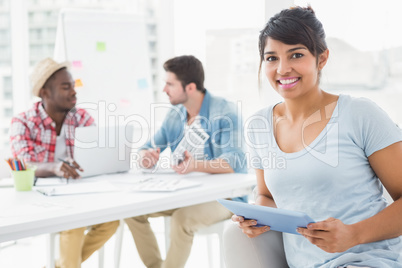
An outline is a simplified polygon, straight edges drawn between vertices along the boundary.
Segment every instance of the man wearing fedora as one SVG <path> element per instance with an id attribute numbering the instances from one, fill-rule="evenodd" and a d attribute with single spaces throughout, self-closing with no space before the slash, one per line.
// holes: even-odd
<path id="1" fill-rule="evenodd" d="M 76 127 L 90 126 L 94 125 L 94 119 L 83 109 L 76 108 L 76 98 L 75 83 L 68 69 L 69 65 L 67 62 L 59 63 L 50 58 L 45 58 L 37 64 L 30 78 L 31 82 L 33 95 L 41 98 L 31 109 L 12 118 L 10 130 L 11 151 L 13 155 L 37 167 L 35 174 L 38 177 L 58 176 L 76 179 L 80 178 L 78 171 L 83 169 L 73 160 L 74 132 Z M 60 232 L 60 258 L 57 263 L 57 267 L 64 268 L 70 268 L 81 267 L 81 263 L 104 244 L 115 232 L 120 222 L 115 221 L 91 226 L 87 234 L 84 233 L 87 227 L 64 231 Z"/>

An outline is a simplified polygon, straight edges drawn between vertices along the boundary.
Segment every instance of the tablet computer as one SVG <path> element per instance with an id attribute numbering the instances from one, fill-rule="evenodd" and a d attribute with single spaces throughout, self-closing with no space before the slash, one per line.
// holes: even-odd
<path id="1" fill-rule="evenodd" d="M 314 222 L 314 220 L 304 213 L 296 211 L 282 209 L 250 204 L 241 202 L 233 201 L 222 199 L 216 200 L 235 214 L 239 216 L 242 216 L 246 219 L 253 219 L 257 221 L 257 226 L 270 226 L 270 229 L 276 231 L 289 233 L 301 235 L 295 230 L 299 227 L 306 227 L 310 223 Z"/>

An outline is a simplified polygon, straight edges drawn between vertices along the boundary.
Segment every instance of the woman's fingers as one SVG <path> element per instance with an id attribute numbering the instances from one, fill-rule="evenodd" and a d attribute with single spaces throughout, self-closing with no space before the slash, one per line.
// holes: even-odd
<path id="1" fill-rule="evenodd" d="M 245 233 L 249 238 L 255 237 L 261 234 L 270 230 L 270 226 L 257 226 L 257 224 L 258 224 L 256 220 L 245 220 L 242 216 L 234 215 L 232 217 L 232 221 L 237 222 L 240 229 L 241 228 L 244 234 Z"/>

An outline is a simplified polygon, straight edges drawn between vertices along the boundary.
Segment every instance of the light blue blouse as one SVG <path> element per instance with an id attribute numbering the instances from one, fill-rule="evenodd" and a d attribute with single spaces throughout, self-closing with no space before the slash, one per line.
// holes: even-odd
<path id="1" fill-rule="evenodd" d="M 386 207 L 386 200 L 382 197 L 383 191 L 382 184 L 370 166 L 368 156 L 392 144 L 402 140 L 402 132 L 383 110 L 371 101 L 363 98 L 354 98 L 341 94 L 335 109 L 326 127 L 307 148 L 295 153 L 283 153 L 276 143 L 272 129 L 273 106 L 264 109 L 255 114 L 246 130 L 246 141 L 250 148 L 250 162 L 253 167 L 259 169 L 264 169 L 265 182 L 279 208 L 305 212 L 316 221 L 321 221 L 331 217 L 338 218 L 346 224 L 351 224 L 373 216 Z M 283 234 L 285 250 L 288 263 L 290 267 L 334 267 L 351 265 L 375 267 L 402 267 L 401 260 L 402 245 L 401 237 L 367 244 L 361 244 L 341 253 L 328 253 L 315 246 L 302 236 L 290 234 Z"/>

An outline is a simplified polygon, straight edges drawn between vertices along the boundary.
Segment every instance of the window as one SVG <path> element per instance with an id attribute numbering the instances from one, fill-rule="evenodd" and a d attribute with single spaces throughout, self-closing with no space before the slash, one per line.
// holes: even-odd
<path id="1" fill-rule="evenodd" d="M 205 86 L 212 94 L 224 97 L 236 103 L 241 101 L 243 113 L 246 117 L 257 110 L 260 100 L 258 88 L 258 79 L 257 75 L 259 58 L 258 53 L 258 37 L 259 29 L 265 24 L 265 1 L 222 0 L 218 1 L 210 0 L 201 1 L 197 0 L 175 0 L 175 55 L 191 54 L 202 60 L 205 71 Z M 197 12 L 186 12 L 189 10 L 197 10 Z"/>
<path id="2" fill-rule="evenodd" d="M 3 77 L 3 87 L 4 99 L 7 100 L 11 101 L 12 99 L 12 83 L 11 78 L 10 76 L 6 77 L 7 76 Z"/>
<path id="3" fill-rule="evenodd" d="M 4 111 L 4 116 L 8 118 L 11 118 L 13 115 L 13 109 L 11 108 L 5 108 Z"/>

